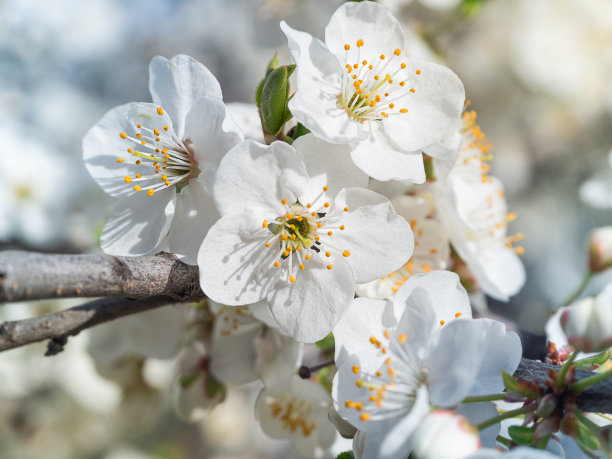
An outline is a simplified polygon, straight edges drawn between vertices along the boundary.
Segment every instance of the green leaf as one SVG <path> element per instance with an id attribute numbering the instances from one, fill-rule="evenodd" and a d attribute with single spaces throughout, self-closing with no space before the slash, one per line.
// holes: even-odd
<path id="1" fill-rule="evenodd" d="M 334 337 L 332 333 L 329 333 L 326 337 L 315 343 L 315 344 L 319 349 L 324 350 L 329 350 L 333 349 L 335 345 L 335 341 Z"/>
<path id="2" fill-rule="evenodd" d="M 533 443 L 535 433 L 532 428 L 514 425 L 508 428 L 508 433 L 512 440 L 519 444 L 524 445 L 529 445 Z"/>
<path id="3" fill-rule="evenodd" d="M 354 456 L 352 451 L 347 451 L 342 453 L 341 453 L 335 458 L 338 459 L 354 459 Z"/>
<path id="4" fill-rule="evenodd" d="M 264 85 L 261 96 L 260 113 L 264 135 L 269 138 L 278 136 L 286 122 L 291 118 L 291 114 L 287 106 L 289 99 L 289 88 L 290 90 L 289 78 L 295 69 L 295 65 L 279 67 L 271 72 Z"/>
<path id="5" fill-rule="evenodd" d="M 598 439 L 592 431 L 586 426 L 579 422 L 578 428 L 579 430 L 578 435 L 575 439 L 578 445 L 582 448 L 586 450 L 598 450 L 600 447 L 600 443 Z"/>
<path id="6" fill-rule="evenodd" d="M 511 375 L 508 373 L 504 371 L 502 371 L 502 378 L 504 386 L 508 391 L 517 391 L 519 387 L 517 380 Z"/>
<path id="7" fill-rule="evenodd" d="M 266 71 L 265 76 L 260 82 L 256 90 L 255 98 L 258 109 L 260 108 L 262 91 L 266 80 L 272 71 L 278 68 L 279 64 L 278 53 L 275 53 L 271 60 L 269 62 Z"/>
<path id="8" fill-rule="evenodd" d="M 305 126 L 298 122 L 292 134 L 293 141 L 294 140 L 295 140 L 302 136 L 307 134 L 311 131 L 305 127 Z"/>

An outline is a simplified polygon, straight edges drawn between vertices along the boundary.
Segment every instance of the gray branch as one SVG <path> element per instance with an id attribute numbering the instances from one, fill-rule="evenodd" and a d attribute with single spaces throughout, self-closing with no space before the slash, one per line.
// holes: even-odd
<path id="1" fill-rule="evenodd" d="M 154 256 L 124 257 L 105 255 L 53 255 L 16 251 L 0 252 L 0 303 L 57 298 L 88 297 L 115 297 L 139 299 L 155 296 L 167 296 L 179 300 L 202 294 L 199 283 L 198 267 L 185 264 L 178 260 L 174 254 L 162 253 Z"/>
<path id="2" fill-rule="evenodd" d="M 48 349 L 45 355 L 53 355 L 61 352 L 69 336 L 73 336 L 85 329 L 129 315 L 177 303 L 176 299 L 166 296 L 156 296 L 150 298 L 137 300 L 108 298 L 98 299 L 79 306 L 32 318 L 15 321 L 8 321 L 0 324 L 0 352 L 40 341 L 49 340 Z M 182 301 L 195 301 L 201 299 L 203 295 L 183 299 Z"/>

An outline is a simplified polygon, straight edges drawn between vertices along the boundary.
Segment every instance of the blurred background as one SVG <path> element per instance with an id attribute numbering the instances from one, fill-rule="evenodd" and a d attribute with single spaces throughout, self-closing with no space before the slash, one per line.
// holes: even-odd
<path id="1" fill-rule="evenodd" d="M 279 51 L 281 63 L 290 63 L 285 41 L 277 24 L 281 20 L 321 38 L 330 15 L 341 2 L 337 0 L 64 0 L 0 0 L 0 248 L 70 253 L 99 251 L 97 241 L 111 203 L 85 170 L 81 157 L 81 138 L 108 109 L 130 101 L 148 101 L 148 63 L 154 55 L 189 54 L 207 66 L 219 78 L 226 102 L 253 102 L 255 89 L 271 56 Z M 578 284 L 587 269 L 586 236 L 592 227 L 612 224 L 612 210 L 592 207 L 579 200 L 579 186 L 596 172 L 604 180 L 612 180 L 607 158 L 612 142 L 612 0 L 385 0 L 419 42 L 461 77 L 480 125 L 493 144 L 492 173 L 504 181 L 510 208 L 519 214 L 511 229 L 524 234 L 527 285 L 508 303 L 489 302 L 492 309 L 537 336 L 542 334 L 547 317 Z M 252 406 L 256 388 L 230 391 L 229 402 L 218 408 L 201 424 L 187 424 L 178 420 L 169 407 L 171 403 L 155 390 L 156 378 L 142 378 L 141 358 L 110 370 L 87 354 L 87 333 L 70 343 L 65 353 L 51 359 L 41 357 L 45 347 L 33 346 L 0 354 L 0 458 L 118 458 L 265 457 L 298 457 L 284 442 L 265 439 L 254 420 Z M 40 303 L 0 307 L 0 320 L 13 320 L 77 303 Z M 612 277 L 604 273 L 595 278 L 586 293 L 597 293 Z"/>

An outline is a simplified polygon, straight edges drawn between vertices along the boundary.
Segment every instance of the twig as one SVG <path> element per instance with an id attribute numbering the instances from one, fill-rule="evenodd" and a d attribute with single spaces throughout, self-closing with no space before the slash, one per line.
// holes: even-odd
<path id="1" fill-rule="evenodd" d="M 165 296 L 158 296 L 139 300 L 106 298 L 92 301 L 79 306 L 29 319 L 5 322 L 0 325 L 0 352 L 40 341 L 49 340 L 48 349 L 45 355 L 54 355 L 62 351 L 69 337 L 76 335 L 83 330 L 118 318 L 177 303 L 176 299 Z M 196 301 L 204 297 L 200 295 L 189 298 L 190 301 Z"/>
<path id="2" fill-rule="evenodd" d="M 106 255 L 54 255 L 15 251 L 0 252 L 0 303 L 56 298 L 85 297 L 117 297 L 138 299 L 156 296 L 168 296 L 179 300 L 202 294 L 199 283 L 198 267 L 185 264 L 178 260 L 175 255 L 163 252 L 154 256 L 128 257 L 118 257 Z"/>

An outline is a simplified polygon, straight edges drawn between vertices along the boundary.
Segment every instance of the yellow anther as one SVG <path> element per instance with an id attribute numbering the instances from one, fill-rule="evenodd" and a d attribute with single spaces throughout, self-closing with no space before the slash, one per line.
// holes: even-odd
<path id="1" fill-rule="evenodd" d="M 344 257 L 348 257 L 350 256 L 350 252 L 348 250 L 344 250 L 343 255 Z"/>
<path id="2" fill-rule="evenodd" d="M 385 55 L 383 54 L 381 54 L 380 57 L 381 60 L 384 60 L 385 59 Z"/>
<path id="3" fill-rule="evenodd" d="M 344 47 L 344 48 L 346 51 L 350 50 L 350 46 L 349 44 L 345 44 Z"/>
<path id="4" fill-rule="evenodd" d="M 401 54 L 401 51 L 398 47 L 394 52 L 395 55 L 398 56 Z"/>
<path id="5" fill-rule="evenodd" d="M 142 125 L 141 124 L 137 124 L 137 128 L 140 128 L 138 129 L 142 128 Z"/>
<path id="6" fill-rule="evenodd" d="M 125 176 L 124 180 L 126 184 L 127 183 L 131 183 L 132 181 L 132 180 L 131 176 Z"/>
<path id="7" fill-rule="evenodd" d="M 328 257 L 332 256 L 331 255 L 331 252 L 327 251 L 326 253 L 325 251 L 325 256 Z"/>
<path id="8" fill-rule="evenodd" d="M 164 114 L 164 110 L 160 107 L 158 107 L 157 110 L 158 115 L 162 115 Z"/>
<path id="9" fill-rule="evenodd" d="M 326 266 L 328 270 L 331 270 L 333 266 L 330 264 Z"/>
<path id="10" fill-rule="evenodd" d="M 316 224 L 317 228 L 321 228 L 322 227 L 322 223 L 321 222 L 317 222 Z"/>
<path id="11" fill-rule="evenodd" d="M 437 253 L 437 249 L 435 248 L 433 248 L 429 250 L 430 254 L 435 255 Z"/>
<path id="12" fill-rule="evenodd" d="M 445 323 L 445 321 L 444 320 L 440 320 L 440 322 L 439 322 L 442 327 Z"/>
<path id="13" fill-rule="evenodd" d="M 285 249 L 282 253 L 284 257 L 285 255 L 285 257 L 289 256 L 290 252 L 286 250 Z"/>
<path id="14" fill-rule="evenodd" d="M 324 205 L 324 207 L 328 208 L 330 205 L 328 202 L 325 202 Z"/>
<path id="15" fill-rule="evenodd" d="M 364 40 L 362 39 L 358 39 L 356 43 L 357 47 L 361 47 L 364 46 Z"/>
<path id="16" fill-rule="evenodd" d="M 305 259 L 308 260 L 312 259 L 311 258 L 311 256 L 307 254 L 306 256 L 305 254 Z"/>
<path id="17" fill-rule="evenodd" d="M 160 138 L 158 137 L 157 136 L 155 140 L 158 142 L 160 141 Z"/>
<path id="18" fill-rule="evenodd" d="M 350 211 L 349 210 L 349 207 L 344 207 L 343 211 L 344 210 L 346 212 Z"/>
<path id="19" fill-rule="evenodd" d="M 280 263 L 277 261 L 275 261 L 274 264 L 275 267 L 279 267 Z"/>
<path id="20" fill-rule="evenodd" d="M 167 180 L 163 183 L 167 186 L 169 186 L 171 182 L 168 180 Z"/>
<path id="21" fill-rule="evenodd" d="M 138 185 L 136 185 L 132 188 L 136 191 L 140 191 L 143 189 Z"/>
<path id="22" fill-rule="evenodd" d="M 146 140 L 145 142 L 144 140 L 140 142 L 142 145 L 146 145 Z"/>
<path id="23" fill-rule="evenodd" d="M 354 64 L 353 67 L 355 69 L 359 68 L 358 67 L 358 64 Z"/>
<path id="24" fill-rule="evenodd" d="M 328 186 L 324 186 L 323 189 L 324 191 L 328 191 L 329 190 Z"/>
<path id="25" fill-rule="evenodd" d="M 127 148 L 127 152 L 129 153 L 133 153 L 133 149 L 131 148 Z"/>
<path id="26" fill-rule="evenodd" d="M 162 153 L 166 154 L 168 149 L 166 148 L 164 148 L 160 151 L 162 151 Z"/>
<path id="27" fill-rule="evenodd" d="M 405 86 L 405 82 L 403 81 L 402 81 L 398 84 L 402 87 Z"/>
<path id="28" fill-rule="evenodd" d="M 286 205 L 288 201 L 286 200 L 288 199 L 282 199 L 282 204 Z"/>
<path id="29" fill-rule="evenodd" d="M 380 77 L 377 75 L 376 76 L 375 74 L 374 79 L 378 81 Z"/>
<path id="30" fill-rule="evenodd" d="M 408 109 L 404 108 L 403 108 L 399 110 L 401 114 L 402 113 L 407 113 L 408 111 Z"/>
<path id="31" fill-rule="evenodd" d="M 136 136 L 137 138 L 141 138 L 142 136 L 142 134 L 141 133 L 137 133 Z"/>
<path id="32" fill-rule="evenodd" d="M 366 422 L 364 421 L 368 421 L 370 418 L 370 414 L 368 413 L 362 413 L 360 416 L 360 420 Z"/>
<path id="33" fill-rule="evenodd" d="M 288 235 L 284 233 L 281 235 L 281 239 L 285 241 L 288 239 Z"/>
<path id="34" fill-rule="evenodd" d="M 359 374 L 360 370 L 360 367 L 358 366 L 354 366 L 353 365 L 352 370 L 354 374 Z"/>
<path id="35" fill-rule="evenodd" d="M 289 277 L 291 283 L 294 283 L 295 281 L 295 277 L 292 275 L 290 275 L 290 279 Z"/>
<path id="36" fill-rule="evenodd" d="M 315 241 L 319 241 L 320 239 L 321 238 L 317 235 L 316 237 L 315 235 Z"/>
<path id="37" fill-rule="evenodd" d="M 305 269 L 305 265 L 304 264 L 300 264 L 300 266 L 299 264 L 300 270 L 304 270 Z"/>
<path id="38" fill-rule="evenodd" d="M 415 89 L 413 88 L 411 88 L 410 91 L 411 93 L 415 93 Z"/>
<path id="39" fill-rule="evenodd" d="M 138 165 L 142 164 L 141 163 L 141 161 L 140 160 L 136 160 L 135 164 Z"/>
<path id="40" fill-rule="evenodd" d="M 367 65 L 367 60 L 363 60 L 362 63 L 363 66 Z"/>
<path id="41" fill-rule="evenodd" d="M 355 382 L 356 386 L 360 388 L 363 387 L 363 381 L 361 379 L 357 379 Z"/>
<path id="42" fill-rule="evenodd" d="M 116 161 L 116 163 L 121 163 L 125 161 L 124 159 L 120 157 L 120 159 L 119 157 Z"/>
<path id="43" fill-rule="evenodd" d="M 158 136 L 160 135 L 160 131 L 156 128 L 154 128 L 154 133 L 157 137 Z"/>
<path id="44" fill-rule="evenodd" d="M 401 69 L 405 69 L 406 68 L 406 64 L 404 63 L 403 62 L 400 66 Z"/>
<path id="45" fill-rule="evenodd" d="M 371 107 L 373 107 L 377 104 L 376 103 L 373 99 L 372 101 L 370 101 L 368 105 Z"/>
<path id="46" fill-rule="evenodd" d="M 460 312 L 456 312 L 458 313 L 455 313 L 454 317 L 457 318 L 461 316 L 463 314 Z"/>
<path id="47" fill-rule="evenodd" d="M 303 218 L 302 216 L 298 216 L 297 219 L 298 222 L 300 222 L 304 219 Z"/>
<path id="48" fill-rule="evenodd" d="M 126 139 L 128 135 L 127 134 L 126 132 L 122 132 L 119 134 L 122 139 Z"/>
<path id="49" fill-rule="evenodd" d="M 328 234 L 327 232 L 328 236 L 332 236 L 333 232 L 330 230 L 329 232 L 328 230 Z"/>
<path id="50" fill-rule="evenodd" d="M 155 189 L 150 189 L 147 191 L 147 195 L 149 196 L 153 196 L 155 191 L 153 190 Z"/>
<path id="51" fill-rule="evenodd" d="M 267 247 L 270 247 L 272 245 L 270 244 L 272 243 L 269 242 L 265 243 L 266 248 Z"/>
<path id="52" fill-rule="evenodd" d="M 310 204 L 309 202 L 306 206 L 307 208 L 311 208 L 312 206 L 311 202 Z"/>
<path id="53" fill-rule="evenodd" d="M 417 69 L 416 72 L 417 75 L 420 75 L 421 74 L 421 70 L 419 69 Z"/>
<path id="54" fill-rule="evenodd" d="M 388 118 L 388 114 L 385 112 L 381 112 L 381 114 L 384 118 Z"/>
<path id="55" fill-rule="evenodd" d="M 138 173 L 134 176 L 137 178 L 141 178 L 141 174 L 139 173 Z"/>
<path id="56" fill-rule="evenodd" d="M 516 254 L 520 255 L 524 254 L 524 247 L 520 246 L 519 246 L 514 249 Z"/>
<path id="57" fill-rule="evenodd" d="M 399 343 L 402 344 L 406 341 L 407 337 L 405 333 L 401 333 L 397 338 Z"/>
<path id="58" fill-rule="evenodd" d="M 339 228 L 340 230 L 344 230 L 345 228 L 344 224 L 343 226 L 342 224 Z"/>
<path id="59" fill-rule="evenodd" d="M 166 131 L 168 131 L 169 127 L 170 126 L 165 126 L 162 128 Z"/>

